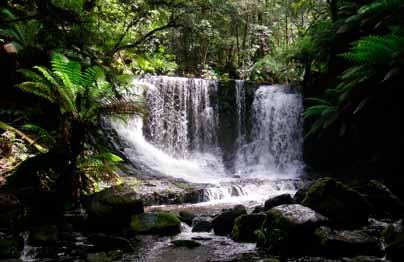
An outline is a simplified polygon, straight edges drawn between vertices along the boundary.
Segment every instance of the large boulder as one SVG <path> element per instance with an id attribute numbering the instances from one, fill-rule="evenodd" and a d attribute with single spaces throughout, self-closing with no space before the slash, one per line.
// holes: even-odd
<path id="1" fill-rule="evenodd" d="M 181 229 L 181 222 L 175 214 L 166 212 L 157 212 L 155 213 L 145 213 L 132 216 L 131 222 L 130 224 L 131 228 L 135 234 L 147 234 L 168 235 L 174 235 L 180 233 Z"/>
<path id="2" fill-rule="evenodd" d="M 370 207 L 368 202 L 359 192 L 344 184 L 332 178 L 320 178 L 311 186 L 302 202 L 302 205 L 306 206 L 328 217 L 331 223 L 340 226 L 354 226 L 364 224 L 368 221 Z"/>
<path id="3" fill-rule="evenodd" d="M 364 186 L 358 188 L 358 189 L 371 205 L 371 215 L 375 217 L 381 218 L 386 217 L 390 218 L 393 217 L 401 217 L 404 213 L 404 203 L 383 184 L 376 180 L 371 180 Z"/>
<path id="4" fill-rule="evenodd" d="M 233 225 L 236 218 L 242 215 L 247 214 L 245 207 L 241 205 L 237 205 L 231 209 L 226 210 L 217 216 L 212 220 L 212 226 L 216 235 L 225 235 L 230 234 L 233 228 Z"/>
<path id="5" fill-rule="evenodd" d="M 1 233 L 0 234 L 0 259 L 2 259 L 19 258 L 24 245 L 24 240 L 19 237 L 8 235 Z"/>
<path id="6" fill-rule="evenodd" d="M 289 205 L 283 205 L 275 207 L 266 212 L 267 216 L 261 228 L 257 233 L 257 245 L 267 247 L 275 253 L 279 254 L 282 256 L 294 254 L 302 254 L 311 250 L 314 237 L 314 232 L 315 228 L 324 225 L 328 222 L 327 218 L 313 210 L 307 207 L 297 204 L 293 204 Z"/>
<path id="7" fill-rule="evenodd" d="M 129 224 L 131 216 L 135 214 L 140 214 L 144 212 L 143 203 L 139 196 L 129 186 L 122 184 L 123 185 L 114 186 L 103 190 L 90 196 L 85 202 L 85 207 L 88 213 L 88 218 L 91 224 L 92 225 L 97 226 L 101 229 L 109 229 L 118 226 L 124 226 Z"/>
<path id="8" fill-rule="evenodd" d="M 266 211 L 274 207 L 285 204 L 292 204 L 293 202 L 293 200 L 290 194 L 281 194 L 281 195 L 271 198 L 265 201 L 264 208 L 265 212 Z"/>
<path id="9" fill-rule="evenodd" d="M 13 195 L 4 193 L 0 193 L 0 229 L 8 230 L 11 229 L 13 230 L 15 226 L 17 226 L 23 216 L 23 209 L 21 204 L 18 198 Z"/>
<path id="10" fill-rule="evenodd" d="M 205 216 L 201 216 L 193 219 L 192 226 L 192 232 L 207 232 L 211 231 L 212 227 L 212 218 Z"/>
<path id="11" fill-rule="evenodd" d="M 55 245 L 56 243 L 59 239 L 59 231 L 56 225 L 44 225 L 40 226 L 37 226 L 30 229 L 29 234 L 29 243 L 34 246 L 36 246 Z"/>
<path id="12" fill-rule="evenodd" d="M 231 237 L 234 241 L 241 242 L 256 242 L 256 238 L 255 231 L 259 229 L 262 225 L 266 217 L 266 213 L 259 213 L 255 214 L 248 214 L 239 216 L 235 221 L 234 224 L 231 235 Z"/>
<path id="13" fill-rule="evenodd" d="M 379 242 L 376 238 L 371 236 L 363 230 L 354 230 L 350 231 L 346 230 L 333 230 L 328 227 L 323 226 L 316 229 L 315 234 L 319 244 L 319 250 L 322 255 L 329 257 L 342 257 L 346 256 L 351 257 L 361 255 L 379 256 L 382 255 L 382 251 L 381 246 Z"/>

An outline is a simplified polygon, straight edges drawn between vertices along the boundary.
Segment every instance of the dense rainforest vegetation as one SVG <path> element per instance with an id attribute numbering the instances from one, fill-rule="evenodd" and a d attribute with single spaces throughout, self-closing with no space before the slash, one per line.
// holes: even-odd
<path id="1" fill-rule="evenodd" d="M 220 80 L 239 79 L 265 84 L 286 83 L 298 89 L 304 96 L 304 128 L 305 132 L 304 159 L 312 174 L 326 174 L 345 180 L 382 179 L 398 196 L 403 196 L 404 179 L 401 161 L 402 145 L 402 87 L 404 80 L 404 0 L 106 0 L 1 0 L 0 5 L 0 70 L 1 74 L 0 109 L 0 187 L 18 189 L 30 186 L 49 200 L 58 212 L 79 206 L 83 196 L 98 190 L 99 182 L 118 182 L 120 172 L 125 172 L 124 157 L 115 151 L 100 128 L 106 115 L 125 119 L 130 114 L 148 115 L 142 99 L 130 100 L 121 93 L 133 77 L 147 75 L 172 75 Z"/>
<path id="2" fill-rule="evenodd" d="M 2 85 L 2 121 L 18 128 L 22 126 L 30 132 L 42 130 L 37 143 L 55 141 L 47 147 L 52 148 L 61 142 L 62 130 L 55 128 L 68 121 L 71 126 L 70 134 L 75 129 L 84 130 L 83 122 L 90 120 L 96 125 L 98 112 L 92 108 L 94 103 L 102 103 L 110 108 L 102 113 L 119 113 L 142 112 L 141 106 L 129 109 L 129 104 L 115 96 L 119 85 L 127 80 L 129 75 L 158 74 L 193 76 L 217 79 L 246 79 L 264 83 L 300 82 L 307 100 L 306 121 L 307 161 L 316 168 L 341 168 L 359 164 L 358 172 L 377 172 L 381 175 L 399 177 L 400 169 L 401 124 L 400 87 L 402 77 L 404 36 L 402 26 L 403 1 L 215 1 L 33 1 L 3 1 L 1 5 Z M 47 123 L 40 119 L 20 119 L 22 115 L 17 109 L 30 105 L 39 112 L 38 102 L 50 109 Z M 71 84 L 70 94 L 63 94 L 51 89 L 54 83 L 62 90 Z M 51 71 L 47 69 L 54 54 L 60 54 L 73 61 L 64 63 L 59 55 L 53 59 Z M 103 81 L 98 92 L 93 94 L 93 87 Z M 45 100 L 36 100 L 33 96 L 22 94 L 23 90 Z M 78 117 L 81 126 L 75 127 L 72 120 Z M 89 110 L 88 115 L 72 116 L 79 112 Z M 108 92 L 109 101 L 99 101 Z M 80 67 L 87 68 L 83 80 Z M 75 152 L 72 158 L 74 164 L 79 153 Z M 52 133 L 45 142 L 44 133 Z M 70 148 L 70 152 L 83 150 Z M 83 144 L 81 137 L 77 144 Z M 28 71 L 34 66 L 38 68 Z"/>

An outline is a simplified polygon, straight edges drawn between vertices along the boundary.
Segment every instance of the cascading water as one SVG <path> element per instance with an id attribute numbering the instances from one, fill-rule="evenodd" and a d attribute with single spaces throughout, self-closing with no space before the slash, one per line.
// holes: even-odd
<path id="1" fill-rule="evenodd" d="M 149 110 L 148 118 L 143 120 L 136 116 L 125 123 L 116 121 L 111 124 L 127 145 L 125 153 L 137 167 L 151 174 L 163 175 L 181 179 L 194 183 L 207 183 L 204 197 L 206 201 L 238 198 L 250 199 L 265 198 L 272 194 L 294 191 L 299 183 L 296 179 L 302 167 L 302 132 L 301 113 L 303 109 L 300 95 L 292 92 L 285 86 L 262 86 L 257 89 L 251 107 L 251 131 L 247 136 L 246 123 L 247 119 L 246 88 L 243 81 L 235 80 L 234 108 L 236 137 L 234 142 L 236 151 L 232 160 L 235 172 L 226 168 L 223 158 L 224 152 L 222 148 L 219 134 L 224 118 L 220 117 L 222 101 L 218 96 L 220 85 L 215 81 L 190 78 L 158 76 L 150 77 L 135 81 L 134 86 L 145 85 L 144 97 Z"/>
<path id="2" fill-rule="evenodd" d="M 253 106 L 253 125 L 251 138 L 251 142 L 243 144 L 239 149 L 235 165 L 238 173 L 255 177 L 268 177 L 276 178 L 279 176 L 287 176 L 294 177 L 302 171 L 303 167 L 302 154 L 303 140 L 302 135 L 303 131 L 302 126 L 301 114 L 303 110 L 302 100 L 301 95 L 291 92 L 290 88 L 283 86 L 275 85 L 273 86 L 262 86 L 256 91 Z"/>

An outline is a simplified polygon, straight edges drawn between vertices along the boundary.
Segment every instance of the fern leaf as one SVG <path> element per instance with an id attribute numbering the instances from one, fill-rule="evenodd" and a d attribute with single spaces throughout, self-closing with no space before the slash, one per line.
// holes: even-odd
<path id="1" fill-rule="evenodd" d="M 16 86 L 23 91 L 45 99 L 52 103 L 56 102 L 49 87 L 45 84 L 40 82 L 25 82 L 21 83 Z"/>

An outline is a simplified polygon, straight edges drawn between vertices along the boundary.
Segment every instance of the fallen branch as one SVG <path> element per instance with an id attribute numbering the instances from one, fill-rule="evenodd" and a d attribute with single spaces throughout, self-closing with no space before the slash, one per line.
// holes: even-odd
<path id="1" fill-rule="evenodd" d="M 1 121 L 0 122 L 0 129 L 12 131 L 13 132 L 20 136 L 23 140 L 27 141 L 29 144 L 34 146 L 39 152 L 43 153 L 47 153 L 49 150 L 45 147 L 42 146 L 35 142 L 36 141 L 32 139 L 28 136 L 19 130 Z"/>

